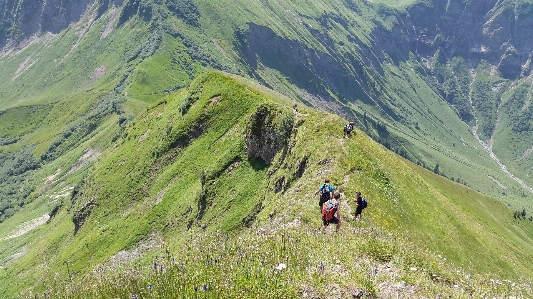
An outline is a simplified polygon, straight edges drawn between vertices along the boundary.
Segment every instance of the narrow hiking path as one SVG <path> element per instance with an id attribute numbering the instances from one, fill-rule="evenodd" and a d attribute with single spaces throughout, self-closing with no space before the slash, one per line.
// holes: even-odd
<path id="1" fill-rule="evenodd" d="M 516 176 L 508 170 L 506 165 L 501 162 L 492 149 L 494 142 L 494 137 L 498 129 L 501 117 L 500 113 L 500 109 L 503 103 L 503 95 L 511 89 L 513 85 L 510 86 L 507 91 L 505 91 L 500 98 L 496 112 L 496 120 L 494 128 L 488 143 L 481 139 L 478 133 L 479 121 L 476 115 L 476 110 L 472 98 L 472 94 L 473 90 L 472 87 L 475 82 L 476 78 L 476 72 L 472 68 L 471 72 L 472 80 L 469 86 L 469 101 L 473 114 L 475 125 L 471 127 L 465 122 L 465 125 L 470 128 L 470 130 L 480 145 L 486 150 L 489 155 L 500 167 L 502 171 L 512 179 L 519 183 L 521 186 L 533 194 L 533 188 L 529 186 Z M 497 182 L 499 186 L 503 186 L 501 183 Z M 493 180 L 496 178 L 489 177 Z"/>

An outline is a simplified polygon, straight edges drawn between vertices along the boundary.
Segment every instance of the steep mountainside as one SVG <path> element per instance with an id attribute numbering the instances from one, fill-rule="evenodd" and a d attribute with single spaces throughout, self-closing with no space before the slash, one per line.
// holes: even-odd
<path id="1" fill-rule="evenodd" d="M 17 200 L 2 205 L 2 219 L 12 215 L 38 185 L 31 173 L 41 165 L 56 159 L 96 130 L 110 113 L 122 115 L 120 123 L 124 124 L 146 104 L 157 100 L 161 95 L 178 90 L 206 69 L 213 68 L 249 77 L 308 105 L 334 112 L 350 120 L 379 142 L 412 161 L 444 176 L 502 200 L 516 209 L 531 209 L 532 183 L 530 174 L 533 164 L 531 154 L 530 55 L 532 48 L 528 38 L 531 4 L 527 1 L 404 1 L 401 5 L 396 2 L 338 1 L 261 1 L 243 4 L 238 1 L 120 1 L 42 2 L 32 1 L 3 1 L 1 11 L 0 43 L 3 47 L 1 59 L 0 122 L 2 162 L 2 175 L 6 177 L 2 189 L 4 201 L 12 193 Z M 25 167 L 14 158 L 32 151 L 36 157 Z M 37 119 L 29 124 L 23 110 L 36 112 Z M 23 188 L 15 187 L 22 181 L 28 182 Z M 13 117 L 17 119 L 15 127 L 11 126 Z"/>
<path id="2" fill-rule="evenodd" d="M 339 298 L 387 298 L 405 295 L 415 299 L 445 296 L 456 298 L 486 297 L 493 295 L 527 297 L 531 295 L 533 222 L 511 218 L 511 211 L 503 204 L 425 170 L 389 151 L 358 130 L 348 139 L 337 129 L 344 121 L 336 115 L 304 107 L 293 108 L 289 99 L 242 78 L 212 72 L 198 78 L 188 88 L 164 97 L 129 124 L 112 146 L 98 154 L 95 149 L 101 136 L 94 136 L 84 144 L 89 148 L 69 170 L 58 170 L 36 198 L 13 217 L 0 224 L 0 296 L 4 298 L 47 296 L 55 298 L 170 298 L 203 296 L 217 298 L 254 297 L 325 297 L 333 292 Z M 323 234 L 315 191 L 326 176 L 341 194 L 342 226 L 337 235 L 330 226 Z M 350 221 L 355 208 L 352 200 L 356 190 L 362 190 L 370 203 L 360 222 Z M 90 161 L 94 161 L 89 170 L 81 165 Z"/>
<path id="3" fill-rule="evenodd" d="M 508 261 L 496 252 L 488 252 L 483 260 L 497 260 L 504 277 L 518 267 L 516 276 L 529 275 L 520 263 L 531 256 L 529 225 L 533 222 L 533 149 L 531 61 L 533 46 L 530 40 L 533 3 L 529 0 L 452 1 L 282 0 L 123 0 L 61 1 L 7 0 L 0 3 L 0 224 L 2 252 L 0 274 L 14 279 L 24 269 L 35 269 L 37 252 L 28 249 L 32 226 L 40 227 L 56 215 L 58 231 L 41 250 L 50 251 L 72 245 L 78 252 L 60 251 L 50 272 L 67 265 L 82 274 L 142 239 L 151 231 L 174 225 L 172 221 L 158 222 L 180 214 L 177 210 L 160 211 L 125 230 L 122 216 L 149 208 L 169 192 L 181 201 L 187 195 L 186 176 L 197 181 L 192 185 L 195 214 L 176 234 L 213 220 L 228 231 L 254 226 L 265 205 L 264 193 L 279 201 L 279 193 L 296 187 L 309 167 L 331 162 L 328 158 L 311 159 L 305 153 L 291 161 L 290 142 L 278 135 L 293 134 L 302 117 L 286 107 L 273 107 L 250 95 L 239 103 L 241 94 L 231 95 L 236 104 L 217 111 L 218 100 L 215 94 L 202 102 L 207 113 L 194 110 L 203 91 L 194 89 L 194 80 L 213 70 L 241 76 L 261 85 L 259 93 L 275 94 L 265 87 L 285 95 L 284 104 L 296 102 L 305 114 L 316 115 L 311 107 L 326 113 L 329 124 L 314 124 L 313 131 L 297 131 L 300 136 L 338 136 L 345 121 L 353 120 L 359 130 L 387 148 L 423 168 L 450 180 L 442 181 L 425 172 L 432 188 L 405 184 L 405 190 L 416 191 L 421 201 L 460 202 L 455 210 L 423 205 L 401 210 L 397 199 L 408 202 L 409 195 L 395 195 L 386 175 L 376 170 L 369 182 L 351 188 L 381 186 L 373 195 L 390 201 L 384 215 L 394 215 L 393 220 L 377 219 L 370 227 L 402 229 L 403 218 L 408 226 L 433 227 L 427 232 L 412 232 L 416 240 L 434 240 L 435 250 L 453 254 L 453 262 L 491 274 L 494 269 L 475 259 L 469 261 L 471 248 L 480 248 L 505 238 L 500 252 L 513 252 Z M 255 132 L 252 120 L 273 123 L 265 139 L 250 137 L 247 143 L 232 134 Z M 465 234 L 473 242 L 465 248 L 444 242 L 449 231 L 465 231 L 464 225 L 476 228 Z M 344 171 L 346 177 L 363 166 L 378 169 L 388 163 L 400 163 L 376 156 L 374 165 L 360 157 Z M 239 202 L 240 209 L 216 204 L 217 182 L 238 187 L 221 197 L 221 202 Z M 173 99 L 179 113 L 158 124 L 147 111 L 160 114 Z M 282 152 L 288 174 L 273 177 L 275 161 Z M 475 207 L 464 208 L 464 198 L 487 208 L 478 216 Z M 335 155 L 337 161 L 351 161 L 354 151 L 341 147 L 347 154 Z M 115 220 L 111 235 L 97 222 Z M 325 143 L 312 138 L 303 153 Z M 101 244 L 109 247 L 112 239 L 120 242 L 92 257 Z M 37 274 L 25 272 L 22 286 L 34 280 Z M 242 185 L 232 179 L 233 169 L 241 171 Z M 405 173 L 422 172 L 414 166 L 406 163 Z M 190 153 L 179 167 L 173 164 L 184 153 Z M 227 152 L 210 154 L 216 143 Z M 119 160 L 135 151 L 144 153 L 131 159 Z M 475 192 L 490 196 L 510 209 L 482 197 Z M 476 235 L 481 230 L 492 231 L 494 235 Z M 436 225 L 449 222 L 453 218 L 453 228 Z M 143 127 L 143 119 L 159 129 Z M 210 214 L 207 207 L 213 204 L 219 209 Z M 336 178 L 337 184 L 344 184 L 344 176 Z M 24 288 L 9 286 L 5 292 Z M 377 151 L 375 146 L 359 151 Z M 228 210 L 228 218 L 217 218 Z M 207 137 L 197 144 L 189 141 Z M 75 255 L 81 262 L 70 261 Z"/>

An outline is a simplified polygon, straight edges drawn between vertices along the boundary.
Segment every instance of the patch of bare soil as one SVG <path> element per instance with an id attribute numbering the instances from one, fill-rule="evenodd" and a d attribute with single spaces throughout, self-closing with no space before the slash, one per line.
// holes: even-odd
<path id="1" fill-rule="evenodd" d="M 44 191 L 53 183 L 56 177 L 60 174 L 61 170 L 62 169 L 58 168 L 55 174 L 51 175 L 46 178 L 45 177 L 45 181 L 43 185 L 38 191 L 38 196 L 41 196 Z"/>
<path id="2" fill-rule="evenodd" d="M 138 143 L 140 143 L 145 140 L 151 130 L 149 129 L 139 137 Z"/>
<path id="3" fill-rule="evenodd" d="M 229 57 L 225 51 L 219 44 L 217 39 L 216 38 L 212 40 L 215 47 L 219 52 L 227 58 Z"/>
<path id="4" fill-rule="evenodd" d="M 113 6 L 109 11 L 108 14 L 108 23 L 107 23 L 105 28 L 101 35 L 100 40 L 102 40 L 108 36 L 113 30 L 114 26 L 115 25 L 118 18 L 118 12 L 117 14 L 118 9 L 117 8 Z"/>
<path id="5" fill-rule="evenodd" d="M 95 82 L 102 78 L 105 75 L 106 71 L 106 67 L 103 65 L 94 70 L 90 77 L 91 82 Z"/>
<path id="6" fill-rule="evenodd" d="M 415 297 L 416 290 L 416 286 L 402 281 L 402 282 L 391 283 L 391 282 L 386 281 L 379 284 L 379 290 L 377 294 L 377 298 L 394 298 L 407 299 Z"/>
<path id="7" fill-rule="evenodd" d="M 70 174 L 82 168 L 91 162 L 95 161 L 99 156 L 100 156 L 101 152 L 93 149 L 90 147 L 85 150 L 85 151 L 83 155 L 78 159 L 67 173 L 68 174 Z"/>
<path id="8" fill-rule="evenodd" d="M 16 253 L 9 257 L 7 261 L 2 265 L 0 267 L 1 268 L 9 264 L 14 261 L 23 256 L 27 253 L 28 249 L 25 245 L 20 251 Z"/>
<path id="9" fill-rule="evenodd" d="M 516 162 L 520 162 L 524 159 L 529 157 L 533 152 L 533 147 L 525 151 L 521 157 L 515 160 Z"/>
<path id="10" fill-rule="evenodd" d="M 164 247 L 164 242 L 162 236 L 158 234 L 154 233 L 146 239 L 140 242 L 132 248 L 128 250 L 122 250 L 117 253 L 111 257 L 108 261 L 98 265 L 93 269 L 93 273 L 97 275 L 105 275 L 106 272 L 111 270 L 111 271 L 123 265 L 130 263 L 143 256 L 155 249 L 159 249 Z"/>
<path id="11" fill-rule="evenodd" d="M 19 66 L 19 67 L 15 73 L 15 75 L 13 76 L 11 81 L 13 81 L 17 79 L 22 73 L 24 71 L 29 69 L 33 66 L 36 61 L 30 56 L 31 57 L 27 57 Z"/>
<path id="12" fill-rule="evenodd" d="M 46 213 L 45 215 L 23 223 L 17 227 L 16 232 L 2 239 L 3 240 L 7 240 L 19 237 L 36 228 L 44 224 L 49 220 L 50 216 Z"/>

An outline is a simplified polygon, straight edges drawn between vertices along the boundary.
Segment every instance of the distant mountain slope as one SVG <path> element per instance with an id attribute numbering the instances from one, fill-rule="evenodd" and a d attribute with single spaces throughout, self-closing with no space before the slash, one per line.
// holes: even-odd
<path id="1" fill-rule="evenodd" d="M 527 1 L 472 1 L 466 2 L 432 1 L 375 2 L 363 1 L 256 1 L 166 1 L 97 1 L 67 2 L 9 1 L 1 4 L 0 54 L 0 110 L 0 127 L 22 106 L 49 113 L 47 117 L 28 127 L 24 117 L 18 118 L 24 130 L 7 127 L 2 129 L 0 138 L 3 162 L 30 149 L 40 163 L 50 163 L 97 132 L 110 115 L 119 114 L 122 126 L 150 104 L 167 94 L 186 86 L 198 75 L 209 69 L 217 69 L 254 79 L 307 105 L 334 112 L 355 122 L 357 126 L 388 148 L 424 167 L 479 191 L 496 197 L 514 208 L 532 210 L 533 182 L 529 173 L 532 165 L 530 134 L 530 54 L 533 50 L 526 37 L 530 30 L 528 12 L 531 4 Z M 24 202 L 1 205 L 3 215 L 12 215 Z M 29 191 L 39 189 L 39 183 L 32 183 L 16 193 L 17 198 L 27 198 Z M 6 184 L 1 189 L 16 189 L 12 183 Z M 42 178 L 23 179 L 29 183 Z"/>
<path id="2" fill-rule="evenodd" d="M 116 266 L 152 259 L 156 248 L 167 246 L 176 253 L 189 235 L 205 231 L 207 241 L 214 237 L 212 229 L 235 233 L 234 244 L 242 234 L 261 234 L 262 229 L 276 231 L 272 247 L 286 234 L 306 235 L 302 268 L 317 268 L 318 243 L 313 229 L 320 226 L 311 194 L 326 175 L 349 196 L 361 188 L 376 205 L 365 226 L 347 224 L 349 233 L 342 235 L 351 250 L 370 257 L 362 270 L 397 259 L 395 267 L 433 297 L 462 279 L 451 275 L 457 270 L 514 279 L 530 277 L 532 205 L 531 82 L 530 1 L 317 1 L 201 1 L 27 1 L 0 2 L 0 219 L 2 293 L 12 295 L 46 289 L 46 278 L 56 271 L 61 281 L 112 265 L 125 252 L 132 255 Z M 350 269 L 351 283 L 369 290 L 381 288 L 361 270 Z M 425 280 L 446 273 L 443 285 L 417 281 L 409 268 L 428 269 Z M 340 140 L 340 128 L 351 119 L 359 129 L 356 139 Z M 369 136 L 390 150 L 449 180 L 428 173 L 388 152 L 364 136 Z M 243 83 L 209 71 L 214 69 L 242 76 L 256 83 Z M 491 290 L 483 276 L 463 289 Z M 429 267 L 439 254 L 454 264 L 442 262 L 443 268 Z M 355 258 L 339 251 L 345 268 Z M 286 213 L 278 212 L 286 201 L 292 204 Z M 283 105 L 273 99 L 282 97 L 266 88 L 284 94 Z M 321 282 L 302 274 L 299 281 Z M 259 137 L 256 125 L 269 128 Z M 298 112 L 291 111 L 293 102 L 298 102 Z M 369 238 L 358 241 L 357 232 Z M 517 295 L 498 289 L 497 294 Z"/>
<path id="3" fill-rule="evenodd" d="M 299 106 L 294 110 L 289 99 L 248 80 L 216 72 L 210 72 L 196 79 L 188 88 L 164 97 L 128 124 L 114 144 L 99 154 L 92 150 L 76 162 L 63 157 L 51 162 L 57 171 L 33 201 L 22 208 L 17 217 L 12 217 L 0 224 L 0 274 L 2 278 L 0 293 L 4 297 L 64 294 L 68 298 L 109 296 L 128 297 L 154 289 L 153 297 L 169 297 L 172 291 L 194 296 L 194 288 L 209 289 L 223 298 L 235 296 L 233 285 L 244 296 L 268 296 L 280 291 L 294 299 L 306 291 L 323 297 L 333 287 L 326 282 L 335 282 L 337 291 L 349 297 L 358 292 L 385 297 L 408 292 L 414 297 L 433 297 L 445 293 L 457 298 L 498 294 L 528 296 L 526 277 L 531 277 L 532 221 L 513 219 L 511 211 L 501 203 L 425 170 L 389 151 L 358 130 L 349 138 L 343 138 L 340 128 L 345 120 L 333 114 Z M 327 177 L 342 194 L 343 225 L 339 236 L 319 233 L 321 223 L 314 191 Z M 358 189 L 371 201 L 362 222 L 349 222 L 355 207 L 352 200 Z M 291 284 L 276 284 L 272 273 L 282 262 L 287 268 L 282 277 Z M 491 285 L 490 279 L 510 279 L 508 286 Z M 94 136 L 83 145 L 95 147 L 104 136 Z M 102 134 L 113 135 L 115 116 Z M 404 287 L 397 289 L 387 287 L 404 281 Z M 373 269 L 376 278 L 368 279 L 368 269 Z M 239 263 L 256 270 L 249 273 Z M 210 268 L 219 262 L 221 268 Z"/>

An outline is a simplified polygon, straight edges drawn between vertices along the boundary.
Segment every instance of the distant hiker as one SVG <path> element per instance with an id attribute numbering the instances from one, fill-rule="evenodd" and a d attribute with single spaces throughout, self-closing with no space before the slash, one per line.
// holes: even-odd
<path id="1" fill-rule="evenodd" d="M 350 122 L 346 125 L 345 125 L 343 129 L 344 133 L 344 138 L 351 136 L 350 135 L 351 131 L 353 131 L 354 127 L 354 122 Z"/>
<path id="2" fill-rule="evenodd" d="M 323 206 L 322 211 L 322 217 L 323 223 L 322 232 L 325 232 L 326 227 L 332 223 L 337 225 L 335 231 L 338 232 L 341 225 L 340 206 L 338 201 L 340 197 L 340 193 L 337 191 L 333 193 L 333 198 L 329 199 Z"/>
<path id="3" fill-rule="evenodd" d="M 293 107 L 294 110 L 298 109 L 297 108 L 297 102 L 294 102 Z"/>
<path id="4" fill-rule="evenodd" d="M 361 192 L 357 191 L 359 192 L 356 192 L 356 197 L 354 200 L 356 204 L 356 210 L 353 219 L 355 221 L 357 220 L 357 216 L 359 216 L 359 220 L 361 220 L 362 216 L 362 210 L 366 208 L 367 206 L 367 200 L 361 196 Z"/>
<path id="5" fill-rule="evenodd" d="M 321 212 L 322 210 L 323 204 L 331 198 L 331 193 L 335 192 L 334 191 L 334 187 L 329 183 L 329 179 L 325 179 L 324 184 L 320 186 L 319 187 L 315 194 L 320 194 L 319 205 Z"/>

